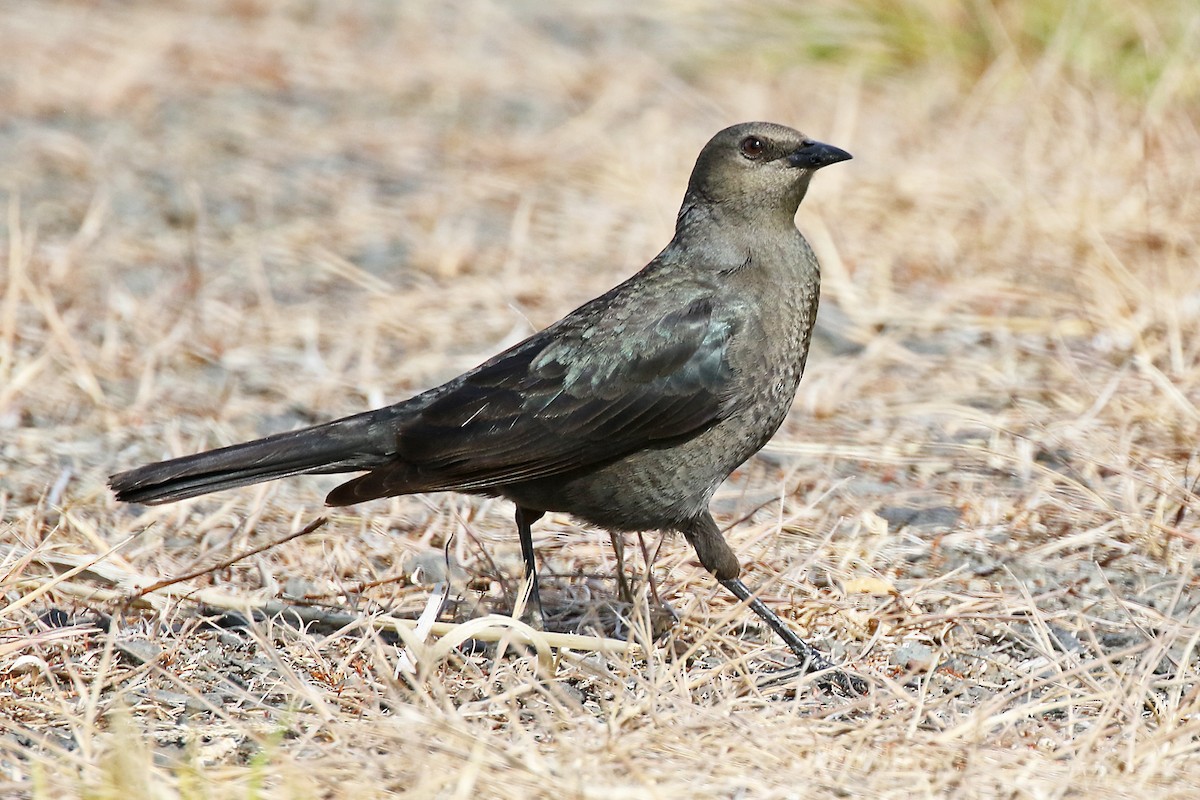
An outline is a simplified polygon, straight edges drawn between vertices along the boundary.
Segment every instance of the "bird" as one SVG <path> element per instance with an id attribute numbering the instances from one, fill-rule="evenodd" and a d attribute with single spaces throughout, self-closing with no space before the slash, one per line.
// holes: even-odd
<path id="1" fill-rule="evenodd" d="M 702 148 L 692 170 L 670 243 L 640 271 L 547 327 L 444 384 L 388 406 L 301 429 L 119 472 L 108 480 L 119 501 L 154 505 L 300 474 L 363 473 L 334 488 L 324 501 L 331 507 L 393 496 L 445 490 L 512 500 L 532 605 L 540 609 L 531 525 L 548 512 L 561 512 L 615 534 L 655 530 L 681 533 L 714 578 L 764 620 L 800 660 L 802 671 L 838 676 L 834 684 L 858 692 L 861 686 L 795 633 L 740 580 L 740 563 L 708 509 L 720 483 L 768 442 L 788 414 L 805 367 L 819 300 L 820 272 L 816 257 L 794 220 L 816 171 L 852 157 L 848 152 L 778 123 L 748 122 L 721 129 Z"/>

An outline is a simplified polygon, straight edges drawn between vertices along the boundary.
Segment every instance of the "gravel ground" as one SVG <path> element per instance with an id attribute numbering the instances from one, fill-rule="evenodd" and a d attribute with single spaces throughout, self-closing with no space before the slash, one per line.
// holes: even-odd
<path id="1" fill-rule="evenodd" d="M 20 797 L 566 797 L 1192 797 L 1200 778 L 1196 571 L 1200 174 L 1200 81 L 1190 50 L 1200 16 L 1186 4 L 1104 5 L 1113 25 L 997 5 L 987 25 L 950 3 L 924 0 L 898 19 L 881 4 L 704 3 L 635 8 L 599 1 L 557 14 L 528 3 L 259 3 L 6 3 L 1 14 L 0 180 L 6 209 L 0 336 L 0 795 Z M 716 586 L 680 539 L 626 538 L 636 603 L 618 601 L 608 535 L 553 515 L 535 529 L 552 631 L 583 636 L 568 647 L 517 646 L 489 615 L 513 610 L 521 564 L 507 504 L 448 495 L 402 498 L 333 511 L 316 532 L 267 547 L 316 519 L 333 478 L 304 478 L 152 509 L 116 505 L 103 482 L 115 470 L 377 406 L 450 378 L 631 274 L 666 242 L 697 150 L 721 126 L 756 117 L 786 122 L 855 153 L 855 161 L 819 177 L 797 218 L 825 268 L 817 344 L 793 412 L 772 444 L 731 477 L 712 506 L 761 597 L 815 644 L 871 681 L 867 697 L 837 697 L 790 673 L 788 651 Z M 446 627 L 419 643 L 389 620 L 419 617 L 438 585 L 447 587 Z"/>

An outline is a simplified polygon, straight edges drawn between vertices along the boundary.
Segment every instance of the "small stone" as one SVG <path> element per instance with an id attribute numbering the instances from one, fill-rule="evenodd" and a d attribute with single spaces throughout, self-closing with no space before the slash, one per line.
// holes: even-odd
<path id="1" fill-rule="evenodd" d="M 116 642 L 116 650 L 137 664 L 144 664 L 156 660 L 163 650 L 155 643 L 144 639 L 131 639 Z"/>
<path id="2" fill-rule="evenodd" d="M 936 664 L 936 654 L 930 646 L 917 642 L 906 642 L 899 647 L 890 655 L 889 662 L 911 672 L 923 672 L 932 669 Z"/>
<path id="3" fill-rule="evenodd" d="M 951 529 L 958 523 L 962 512 L 951 506 L 937 506 L 918 508 L 888 506 L 879 509 L 876 513 L 888 522 L 889 527 L 894 531 L 907 527 L 922 530 Z"/>
<path id="4" fill-rule="evenodd" d="M 310 596 L 317 594 L 316 586 L 310 581 L 301 577 L 295 576 L 289 578 L 285 581 L 281 596 L 288 599 L 304 599 Z"/>
<path id="5" fill-rule="evenodd" d="M 410 580 L 419 585 L 428 586 L 446 582 L 448 577 L 455 583 L 462 583 L 468 576 L 467 571 L 443 550 L 432 548 L 410 557 L 406 565 L 406 572 Z"/>
<path id="6" fill-rule="evenodd" d="M 1081 640 L 1070 631 L 1057 625 L 1052 624 L 1048 624 L 1047 628 L 1055 644 L 1064 652 L 1081 654 L 1087 652 L 1087 649 Z"/>

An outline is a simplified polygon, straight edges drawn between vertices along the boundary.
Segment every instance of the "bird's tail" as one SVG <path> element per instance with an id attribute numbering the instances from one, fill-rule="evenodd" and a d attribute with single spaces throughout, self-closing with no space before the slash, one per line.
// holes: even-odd
<path id="1" fill-rule="evenodd" d="M 396 450 L 395 424 L 398 413 L 396 407 L 390 407 L 295 431 L 273 435 L 265 438 L 144 466 L 110 476 L 109 483 L 119 501 L 147 504 L 167 503 L 208 493 L 305 473 L 341 473 L 368 470 L 383 465 Z"/>

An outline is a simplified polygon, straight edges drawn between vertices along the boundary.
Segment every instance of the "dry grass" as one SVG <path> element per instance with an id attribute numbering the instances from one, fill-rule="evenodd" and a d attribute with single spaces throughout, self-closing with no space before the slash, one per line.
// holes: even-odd
<path id="1" fill-rule="evenodd" d="M 0 618 L 0 795 L 39 797 L 707 797 L 1192 797 L 1200 780 L 1200 628 L 1196 568 L 1200 344 L 1200 13 L 1189 2 L 1013 3 L 887 2 L 588 4 L 558 16 L 523 3 L 6 3 L 0 18 L 5 279 L 0 286 Z M 384 403 L 448 378 L 626 276 L 665 244 L 694 153 L 718 127 L 752 117 L 791 123 L 857 156 L 820 176 L 798 218 L 826 267 L 822 330 L 793 414 L 772 445 L 732 478 L 715 507 L 763 598 L 822 647 L 873 678 L 871 696 L 847 701 L 798 681 L 766 681 L 783 649 L 704 574 L 682 541 L 665 540 L 651 570 L 682 622 L 654 643 L 646 610 L 617 604 L 607 536 L 555 516 L 535 530 L 548 575 L 547 602 L 563 628 L 642 644 L 627 653 L 559 650 L 550 664 L 517 648 L 403 648 L 377 616 L 419 617 L 437 580 L 448 578 L 456 620 L 510 607 L 520 569 L 507 505 L 452 496 L 398 499 L 334 513 L 321 530 L 122 606 L 133 585 L 203 570 L 311 522 L 330 479 L 297 480 L 151 510 L 116 506 L 103 480 L 114 470 Z M 287 607 L 341 624 L 295 626 L 285 612 L 244 624 L 228 609 Z"/>

